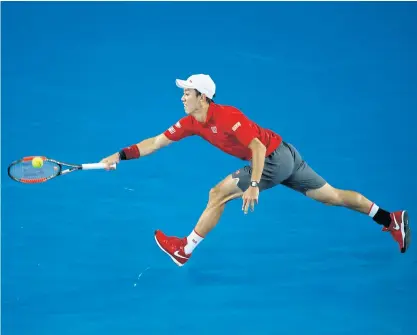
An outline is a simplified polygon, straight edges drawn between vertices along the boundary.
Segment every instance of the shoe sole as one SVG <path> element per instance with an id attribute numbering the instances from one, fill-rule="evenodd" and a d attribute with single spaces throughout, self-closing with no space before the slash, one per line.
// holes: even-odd
<path id="1" fill-rule="evenodd" d="M 155 232 L 154 238 L 156 242 L 156 243 L 160 249 L 170 257 L 174 262 L 176 264 L 181 267 L 184 265 L 179 262 L 170 254 L 160 245 L 156 237 L 156 233 Z"/>
<path id="2" fill-rule="evenodd" d="M 405 253 L 407 250 L 411 242 L 411 230 L 409 227 L 409 222 L 408 213 L 407 211 L 403 211 L 402 216 L 402 221 L 404 225 L 404 235 L 405 233 L 404 242 L 404 246 L 405 247 L 401 248 L 401 253 Z"/>

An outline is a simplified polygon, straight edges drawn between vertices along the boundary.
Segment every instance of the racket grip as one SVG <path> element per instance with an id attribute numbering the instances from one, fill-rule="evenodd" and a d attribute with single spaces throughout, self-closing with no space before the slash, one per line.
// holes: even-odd
<path id="1" fill-rule="evenodd" d="M 89 170 L 100 169 L 104 169 L 106 165 L 107 164 L 101 163 L 90 163 L 88 164 L 82 164 L 82 170 Z M 112 164 L 111 166 L 112 168 L 116 168 L 116 164 Z"/>

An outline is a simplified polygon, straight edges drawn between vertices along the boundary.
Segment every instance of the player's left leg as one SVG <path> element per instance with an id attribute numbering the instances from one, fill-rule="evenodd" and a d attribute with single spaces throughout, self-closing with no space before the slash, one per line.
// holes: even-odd
<path id="1" fill-rule="evenodd" d="M 384 226 L 382 230 L 390 232 L 394 239 L 399 245 L 401 253 L 406 252 L 410 242 L 411 236 L 411 232 L 408 221 L 408 214 L 405 210 L 393 212 L 391 213 L 381 208 L 361 194 L 355 191 L 337 189 L 327 183 L 319 189 L 313 189 L 306 192 L 307 196 L 313 199 L 328 205 L 339 206 L 343 207 L 368 215 L 373 218 L 374 221 Z"/>
<path id="2" fill-rule="evenodd" d="M 407 211 L 389 212 L 379 207 L 360 193 L 350 190 L 344 190 L 335 188 L 329 184 L 310 167 L 301 157 L 296 149 L 290 145 L 295 157 L 297 168 L 290 178 L 283 182 L 284 185 L 303 193 L 310 198 L 328 205 L 344 207 L 370 216 L 377 223 L 384 226 L 382 230 L 390 232 L 394 239 L 399 245 L 400 251 L 403 253 L 407 251 L 411 238 L 411 231 L 409 227 Z"/>
<path id="3" fill-rule="evenodd" d="M 337 206 L 341 206 L 346 207 L 352 210 L 365 214 L 369 214 L 373 203 L 363 195 L 355 191 L 336 189 L 327 183 L 321 187 L 317 189 L 311 189 L 306 191 L 306 195 L 310 198 L 323 203 L 327 205 Z M 390 222 L 389 212 L 387 217 L 386 214 L 379 223 L 388 226 Z"/>

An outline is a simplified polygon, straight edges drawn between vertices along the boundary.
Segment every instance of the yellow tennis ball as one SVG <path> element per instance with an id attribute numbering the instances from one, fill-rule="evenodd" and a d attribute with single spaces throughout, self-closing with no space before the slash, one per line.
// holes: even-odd
<path id="1" fill-rule="evenodd" d="M 39 157 L 34 157 L 32 160 L 32 166 L 35 168 L 41 168 L 43 165 L 43 159 Z"/>

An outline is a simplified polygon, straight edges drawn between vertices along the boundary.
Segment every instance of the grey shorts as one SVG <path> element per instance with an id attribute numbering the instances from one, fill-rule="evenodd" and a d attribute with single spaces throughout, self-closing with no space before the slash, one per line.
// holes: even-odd
<path id="1" fill-rule="evenodd" d="M 305 194 L 308 190 L 317 189 L 325 185 L 326 181 L 311 168 L 303 159 L 295 147 L 288 143 L 282 142 L 276 150 L 266 158 L 263 172 L 259 186 L 260 191 L 268 189 L 280 184 L 302 193 Z M 252 166 L 245 166 L 232 174 L 233 178 L 239 178 L 238 187 L 244 192 L 249 186 L 251 180 Z"/>

